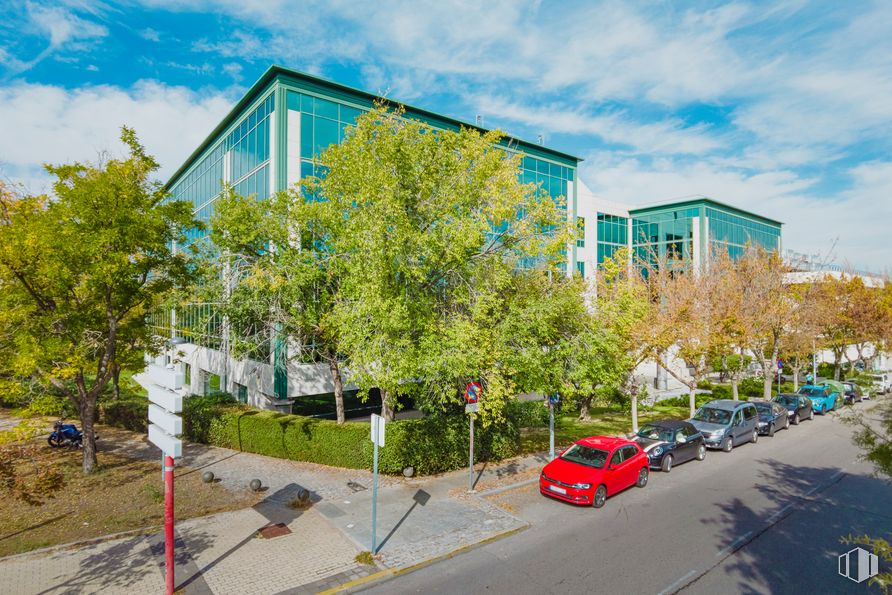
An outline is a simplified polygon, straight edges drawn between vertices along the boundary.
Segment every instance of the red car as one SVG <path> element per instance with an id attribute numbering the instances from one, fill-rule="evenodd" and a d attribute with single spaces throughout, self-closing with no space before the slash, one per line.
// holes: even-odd
<path id="1" fill-rule="evenodd" d="M 649 473 L 648 458 L 639 445 L 623 438 L 603 436 L 595 436 L 582 439 L 576 442 L 543 468 L 539 482 L 540 492 L 545 495 L 575 504 L 590 505 L 600 509 L 605 503 L 607 498 L 633 485 L 643 488 L 647 484 Z"/>

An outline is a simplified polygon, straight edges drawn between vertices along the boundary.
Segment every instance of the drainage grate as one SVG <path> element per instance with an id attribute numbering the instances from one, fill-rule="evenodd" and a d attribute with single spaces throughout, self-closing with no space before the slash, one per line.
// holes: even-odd
<path id="1" fill-rule="evenodd" d="M 258 530 L 259 536 L 265 539 L 269 539 L 286 535 L 293 533 L 283 522 L 266 526 Z"/>

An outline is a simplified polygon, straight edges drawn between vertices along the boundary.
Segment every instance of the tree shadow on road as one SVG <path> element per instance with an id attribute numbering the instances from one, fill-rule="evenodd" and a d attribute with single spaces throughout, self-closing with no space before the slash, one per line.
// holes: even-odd
<path id="1" fill-rule="evenodd" d="M 750 594 L 804 592 L 864 593 L 866 585 L 852 582 L 838 575 L 837 557 L 852 548 L 841 543 L 839 539 L 851 534 L 889 535 L 892 530 L 892 514 L 888 507 L 892 492 L 889 483 L 868 475 L 841 473 L 838 469 L 818 466 L 794 466 L 772 459 L 763 459 L 755 463 L 761 467 L 757 489 L 769 502 L 765 510 L 750 508 L 739 497 L 718 505 L 720 515 L 702 518 L 700 522 L 716 525 L 722 548 L 716 556 L 716 565 L 728 557 L 724 565 L 716 569 L 727 590 Z M 711 586 L 719 578 L 713 574 L 706 583 Z"/>

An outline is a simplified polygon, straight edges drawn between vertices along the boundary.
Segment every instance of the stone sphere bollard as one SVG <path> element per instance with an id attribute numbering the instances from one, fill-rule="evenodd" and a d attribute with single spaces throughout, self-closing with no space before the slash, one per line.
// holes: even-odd
<path id="1" fill-rule="evenodd" d="M 215 474 L 211 471 L 207 471 L 202 474 L 202 481 L 205 483 L 211 483 L 213 482 L 215 478 Z"/>
<path id="2" fill-rule="evenodd" d="M 255 492 L 260 490 L 262 486 L 261 480 L 257 479 L 252 479 L 249 484 L 251 490 Z"/>
<path id="3" fill-rule="evenodd" d="M 414 467 L 410 466 L 407 467 L 403 469 L 403 473 L 404 477 L 409 478 L 413 477 L 415 473 Z"/>

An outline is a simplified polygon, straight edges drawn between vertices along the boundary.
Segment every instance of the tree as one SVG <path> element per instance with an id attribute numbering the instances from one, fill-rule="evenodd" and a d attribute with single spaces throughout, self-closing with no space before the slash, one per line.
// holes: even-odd
<path id="1" fill-rule="evenodd" d="M 696 413 L 696 387 L 709 370 L 710 355 L 715 351 L 718 337 L 715 324 L 713 302 L 716 277 L 710 270 L 697 271 L 692 268 L 690 262 L 670 257 L 658 258 L 654 255 L 644 264 L 651 299 L 654 306 L 654 314 L 648 330 L 646 342 L 651 356 L 677 380 L 688 388 L 691 417 Z M 680 360 L 687 366 L 687 376 L 675 369 L 668 360 L 670 353 Z"/>
<path id="2" fill-rule="evenodd" d="M 739 277 L 739 285 L 744 292 L 742 296 L 743 319 L 748 329 L 747 334 L 748 347 L 761 368 L 763 379 L 763 395 L 766 399 L 770 398 L 782 341 L 794 310 L 794 303 L 789 294 L 785 280 L 786 267 L 777 251 L 769 251 L 760 246 L 748 246 L 747 250 L 735 263 Z"/>
<path id="3" fill-rule="evenodd" d="M 834 356 L 834 379 L 839 381 L 843 361 L 846 357 L 846 353 L 856 334 L 855 323 L 855 296 L 851 282 L 844 277 L 837 278 L 830 275 L 826 275 L 815 284 L 814 292 L 815 298 L 815 314 L 818 321 L 823 344 L 830 349 Z"/>
<path id="4" fill-rule="evenodd" d="M 20 377 L 34 376 L 69 398 L 78 411 L 84 434 L 83 471 L 90 474 L 96 465 L 96 449 L 93 429 L 97 399 L 113 377 L 116 364 L 130 366 L 141 359 L 132 354 L 155 350 L 159 346 L 146 325 L 146 316 L 173 287 L 184 283 L 190 276 L 184 255 L 172 255 L 170 246 L 188 227 L 197 225 L 191 215 L 191 206 L 181 202 L 166 202 L 161 186 L 149 179 L 159 164 L 141 147 L 133 130 L 124 127 L 120 137 L 130 151 L 126 159 L 103 159 L 98 165 L 78 164 L 45 167 L 55 178 L 54 197 L 18 195 L 7 188 L 0 190 L 0 333 L 0 367 L 8 374 Z"/>
<path id="5" fill-rule="evenodd" d="M 739 381 L 753 359 L 745 354 L 745 347 L 751 339 L 752 324 L 747 315 L 759 315 L 759 311 L 748 307 L 747 300 L 752 299 L 750 289 L 747 285 L 748 280 L 737 263 L 732 260 L 726 251 L 715 251 L 709 263 L 710 273 L 713 278 L 712 315 L 715 331 L 711 361 L 712 368 L 719 371 L 730 380 L 733 400 L 739 400 Z"/>
<path id="6" fill-rule="evenodd" d="M 241 197 L 228 188 L 216 203 L 216 212 L 211 221 L 211 239 L 219 254 L 209 254 L 207 270 L 212 270 L 214 300 L 220 304 L 220 312 L 226 319 L 234 355 L 255 356 L 266 348 L 273 337 L 288 337 L 288 357 L 300 361 L 322 361 L 327 364 L 333 383 L 337 424 L 345 421 L 343 373 L 341 367 L 342 351 L 333 317 L 333 309 L 340 286 L 339 268 L 343 260 L 335 258 L 325 242 L 314 232 L 313 209 L 306 208 L 303 194 L 297 189 L 278 193 L 266 200 L 258 200 L 253 196 Z"/>
<path id="7" fill-rule="evenodd" d="M 570 236 L 561 204 L 531 185 L 522 185 L 518 179 L 519 156 L 499 146 L 500 131 L 479 134 L 476 130 L 441 131 L 380 106 L 359 118 L 342 143 L 332 146 L 320 156 L 321 175 L 303 181 L 305 215 L 330 257 L 338 260 L 339 286 L 331 317 L 349 366 L 352 380 L 365 390 L 376 387 L 382 392 L 382 416 L 393 418 L 398 393 L 412 394 L 432 410 L 457 401 L 462 376 L 486 374 L 502 364 L 468 345 L 475 342 L 498 344 L 499 313 L 505 313 L 501 289 L 515 287 L 515 274 L 524 264 L 553 269 Z M 505 373 L 491 374 L 497 385 L 483 386 L 489 396 L 509 394 Z M 441 378 L 446 369 L 435 362 L 458 362 L 449 378 Z M 497 399 L 487 398 L 483 408 L 497 407 Z M 469 333 L 457 338 L 453 333 L 458 327 Z M 433 386 L 431 377 L 443 380 Z"/>

